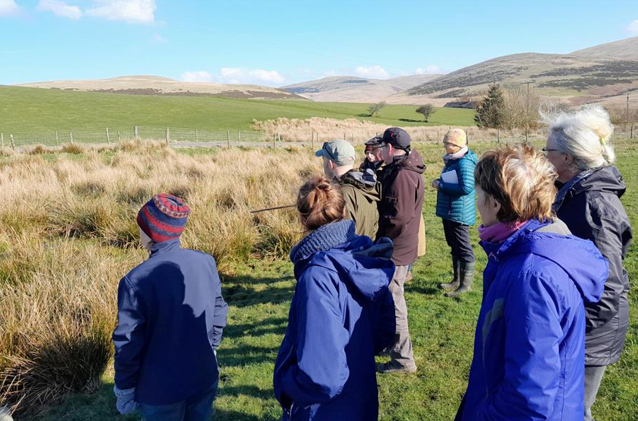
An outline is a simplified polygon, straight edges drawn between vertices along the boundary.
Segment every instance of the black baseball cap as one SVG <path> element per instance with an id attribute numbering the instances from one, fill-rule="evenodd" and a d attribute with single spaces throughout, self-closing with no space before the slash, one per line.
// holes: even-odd
<path id="1" fill-rule="evenodd" d="M 408 151 L 410 150 L 411 138 L 409 134 L 404 130 L 398 127 L 391 127 L 386 129 L 380 142 L 393 145 L 396 148 Z"/>

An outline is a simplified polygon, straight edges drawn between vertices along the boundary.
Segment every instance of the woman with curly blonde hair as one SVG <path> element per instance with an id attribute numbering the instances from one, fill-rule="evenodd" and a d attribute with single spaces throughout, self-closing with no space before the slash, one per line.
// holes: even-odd
<path id="1" fill-rule="evenodd" d="M 475 335 L 474 356 L 470 371 L 468 388 L 457 414 L 457 420 L 582 420 L 583 408 L 585 313 L 583 302 L 596 302 L 600 297 L 607 274 L 607 263 L 592 243 L 571 235 L 563 223 L 553 219 L 552 204 L 555 193 L 556 172 L 545 157 L 527 145 L 486 152 L 477 164 L 475 174 L 478 208 L 483 223 L 479 228 L 480 243 L 489 258 L 483 274 L 483 299 Z"/>

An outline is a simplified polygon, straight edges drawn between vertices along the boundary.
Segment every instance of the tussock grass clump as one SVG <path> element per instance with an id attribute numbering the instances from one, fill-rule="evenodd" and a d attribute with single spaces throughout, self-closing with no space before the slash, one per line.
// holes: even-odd
<path id="1" fill-rule="evenodd" d="M 229 150 L 212 154 L 191 156 L 146 142 L 129 142 L 103 154 L 89 149 L 77 158 L 60 155 L 48 161 L 37 155 L 20 155 L 0 164 L 0 186 L 4 194 L 0 206 L 0 402 L 0 406 L 9 406 L 15 414 L 38 413 L 43 406 L 56 402 L 69 392 L 86 391 L 96 386 L 112 355 L 111 334 L 115 324 L 117 285 L 122 276 L 146 257 L 139 245 L 139 229 L 135 220 L 139 207 L 158 192 L 172 193 L 185 199 L 192 209 L 182 240 L 184 246 L 213 254 L 223 272 L 231 263 L 257 256 L 270 258 L 285 257 L 302 235 L 295 211 L 274 211 L 251 215 L 250 210 L 293 203 L 303 175 L 321 171 L 318 160 L 308 151 L 251 151 Z"/>
<path id="2" fill-rule="evenodd" d="M 76 143 L 65 143 L 64 145 L 63 143 L 61 150 L 63 153 L 74 154 L 80 154 L 85 153 L 86 149 L 82 144 Z"/>

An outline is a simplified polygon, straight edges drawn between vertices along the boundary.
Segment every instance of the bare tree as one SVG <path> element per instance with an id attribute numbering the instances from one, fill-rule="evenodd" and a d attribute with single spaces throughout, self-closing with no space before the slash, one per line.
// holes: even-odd
<path id="1" fill-rule="evenodd" d="M 428 123 L 430 116 L 436 112 L 435 107 L 431 104 L 426 104 L 421 106 L 416 109 L 416 113 L 422 114 L 424 117 L 424 121 Z"/>
<path id="2" fill-rule="evenodd" d="M 374 117 L 375 116 L 387 105 L 386 101 L 381 101 L 381 102 L 371 105 L 368 109 L 368 110 L 370 117 Z"/>
<path id="3" fill-rule="evenodd" d="M 541 104 L 541 99 L 534 89 L 531 89 L 520 84 L 505 84 L 503 87 L 503 94 L 504 104 L 502 112 L 502 128 L 509 129 L 524 128 L 535 129 L 539 127 L 540 123 L 539 108 Z"/>

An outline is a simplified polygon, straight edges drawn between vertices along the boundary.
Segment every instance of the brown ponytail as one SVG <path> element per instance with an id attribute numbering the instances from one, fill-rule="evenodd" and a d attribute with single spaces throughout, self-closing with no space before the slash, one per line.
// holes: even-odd
<path id="1" fill-rule="evenodd" d="M 302 223 L 308 231 L 314 230 L 326 224 L 344 219 L 344 214 L 345 202 L 340 187 L 332 182 L 324 176 L 313 176 L 300 188 L 296 203 Z"/>

